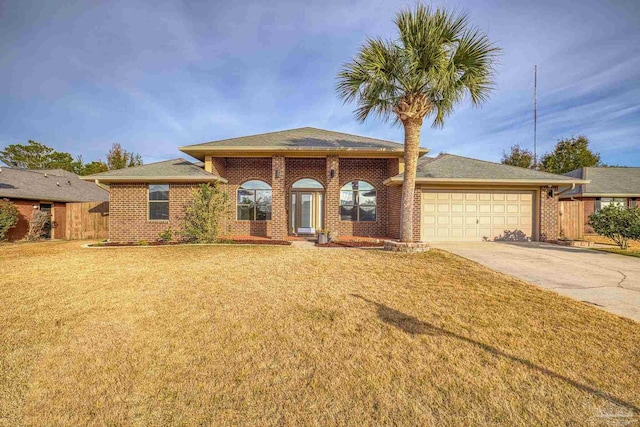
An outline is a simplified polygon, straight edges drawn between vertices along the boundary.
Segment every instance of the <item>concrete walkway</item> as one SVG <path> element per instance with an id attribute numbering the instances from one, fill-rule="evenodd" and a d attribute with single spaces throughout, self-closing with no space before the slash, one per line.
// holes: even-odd
<path id="1" fill-rule="evenodd" d="M 321 249 L 317 247 L 316 247 L 314 242 L 310 241 L 302 240 L 298 241 L 292 241 L 290 245 L 294 248 L 301 249 Z"/>
<path id="2" fill-rule="evenodd" d="M 433 247 L 445 250 L 479 263 L 497 271 L 502 272 L 556 292 L 593 305 L 618 315 L 640 321 L 640 258 L 606 253 L 588 249 L 574 248 L 542 243 L 448 242 L 444 243 L 434 243 Z"/>

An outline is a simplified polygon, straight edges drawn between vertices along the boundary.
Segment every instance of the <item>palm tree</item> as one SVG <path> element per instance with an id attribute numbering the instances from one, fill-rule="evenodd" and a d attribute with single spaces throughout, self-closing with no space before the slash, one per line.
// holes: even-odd
<path id="1" fill-rule="evenodd" d="M 395 21 L 398 31 L 397 39 L 368 38 L 354 59 L 344 65 L 338 75 L 337 92 L 344 102 L 357 102 L 356 118 L 363 123 L 371 114 L 404 127 L 404 152 L 405 168 L 402 192 L 401 227 L 401 242 L 413 242 L 413 206 L 416 172 L 422 124 L 425 117 L 433 117 L 432 127 L 443 127 L 445 118 L 452 113 L 454 107 L 468 95 L 473 105 L 480 105 L 486 100 L 493 86 L 494 63 L 499 50 L 480 30 L 469 25 L 468 15 L 423 5 L 417 5 L 414 10 L 406 9 L 397 14 Z"/>

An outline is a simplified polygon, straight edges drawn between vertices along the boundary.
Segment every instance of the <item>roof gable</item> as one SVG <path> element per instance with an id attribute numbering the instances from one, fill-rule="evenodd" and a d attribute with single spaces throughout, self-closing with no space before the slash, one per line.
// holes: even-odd
<path id="1" fill-rule="evenodd" d="M 243 153 L 272 153 L 272 152 L 297 154 L 337 152 L 342 153 L 349 153 L 360 156 L 366 153 L 379 156 L 390 155 L 395 158 L 403 154 L 404 145 L 400 143 L 378 139 L 308 127 L 300 128 L 227 139 L 180 147 L 181 151 L 202 160 L 205 154 L 218 155 L 223 154 L 227 156 Z M 429 150 L 421 149 L 421 154 L 425 154 Z"/>
<path id="2" fill-rule="evenodd" d="M 292 148 L 331 148 L 372 149 L 403 149 L 403 144 L 395 142 L 337 132 L 309 127 L 300 128 L 240 137 L 208 142 L 187 146 L 182 148 L 208 147 L 215 148 L 227 147 Z"/>

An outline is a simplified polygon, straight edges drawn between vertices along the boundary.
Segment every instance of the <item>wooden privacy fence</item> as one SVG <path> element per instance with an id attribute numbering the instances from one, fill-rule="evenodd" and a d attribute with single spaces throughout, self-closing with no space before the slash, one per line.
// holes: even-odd
<path id="1" fill-rule="evenodd" d="M 109 202 L 84 202 L 80 203 L 66 203 L 66 223 L 65 238 L 71 240 L 98 239 L 104 239 L 108 238 L 109 214 Z"/>
<path id="2" fill-rule="evenodd" d="M 559 202 L 559 214 L 560 236 L 565 238 L 574 239 L 580 239 L 584 237 L 584 231 L 585 223 L 583 202 L 579 200 L 567 200 Z"/>

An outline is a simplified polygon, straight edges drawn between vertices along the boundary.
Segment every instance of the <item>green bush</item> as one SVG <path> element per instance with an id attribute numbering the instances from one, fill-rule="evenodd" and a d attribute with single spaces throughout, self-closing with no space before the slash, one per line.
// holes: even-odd
<path id="1" fill-rule="evenodd" d="M 169 242 L 172 240 L 173 236 L 173 231 L 171 227 L 169 226 L 168 228 L 163 231 L 159 233 L 159 241 L 164 242 Z"/>
<path id="2" fill-rule="evenodd" d="M 615 205 L 609 205 L 590 215 L 588 223 L 597 234 L 611 239 L 622 249 L 628 249 L 629 240 L 640 240 L 640 207 L 626 208 Z"/>
<path id="3" fill-rule="evenodd" d="M 198 188 L 193 191 L 191 200 L 185 207 L 184 225 L 180 235 L 187 241 L 197 243 L 212 243 L 217 241 L 219 230 L 223 222 L 228 215 L 229 207 L 228 195 L 217 185 L 201 184 Z"/>
<path id="4" fill-rule="evenodd" d="M 0 241 L 6 240 L 6 235 L 9 229 L 13 228 L 17 224 L 19 216 L 18 210 L 15 204 L 6 199 L 0 199 Z"/>

